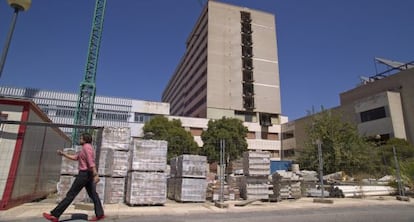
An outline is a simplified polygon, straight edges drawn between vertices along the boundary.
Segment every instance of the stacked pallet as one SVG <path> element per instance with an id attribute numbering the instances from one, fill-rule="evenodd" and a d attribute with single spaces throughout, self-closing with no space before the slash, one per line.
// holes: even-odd
<path id="1" fill-rule="evenodd" d="M 221 181 L 217 180 L 211 183 L 208 183 L 206 197 L 206 199 L 214 202 L 220 200 L 221 191 L 220 190 L 220 182 Z M 231 200 L 236 200 L 240 199 L 240 189 L 236 186 L 229 183 L 224 185 L 223 190 L 223 199 L 224 201 Z"/>
<path id="2" fill-rule="evenodd" d="M 245 199 L 258 199 L 265 200 L 269 199 L 269 181 L 268 177 L 270 173 L 270 152 L 266 151 L 247 151 L 243 153 L 243 171 L 245 175 L 241 182 L 241 197 Z"/>
<path id="3" fill-rule="evenodd" d="M 59 202 L 64 199 L 66 195 L 75 179 L 76 175 L 78 175 L 78 162 L 76 161 L 70 160 L 64 157 L 62 157 L 62 161 L 60 174 L 60 179 L 57 185 L 57 197 L 56 201 Z M 88 196 L 85 190 L 86 189 L 82 189 L 80 193 L 76 196 L 72 203 L 77 203 L 85 201 L 85 200 Z M 74 155 L 80 148 L 81 147 L 77 147 L 73 148 L 67 148 L 63 149 L 63 151 L 69 154 Z"/>
<path id="4" fill-rule="evenodd" d="M 301 183 L 302 179 L 300 176 L 293 172 L 287 171 L 289 172 L 283 171 L 278 171 L 273 174 L 272 173 L 273 193 L 274 197 L 278 199 L 298 199 L 302 196 L 301 193 Z"/>
<path id="5" fill-rule="evenodd" d="M 316 189 L 316 188 L 319 184 L 319 182 L 318 175 L 316 171 L 300 171 L 296 173 L 302 178 L 302 186 L 301 184 L 302 190 L 302 196 L 308 196 L 311 191 Z"/>
<path id="6" fill-rule="evenodd" d="M 120 203 L 124 202 L 125 184 L 127 174 L 129 166 L 130 144 L 130 128 L 126 127 L 105 127 L 103 130 L 102 143 L 99 155 L 98 170 L 100 177 L 100 181 L 97 185 L 97 192 L 104 203 Z"/>
<path id="7" fill-rule="evenodd" d="M 171 167 L 171 176 L 168 180 L 168 188 L 169 198 L 173 199 L 179 202 L 203 202 L 206 200 L 207 180 L 206 181 L 207 173 L 207 160 L 206 156 L 193 155 L 189 155 L 185 154 L 171 159 L 170 161 Z"/>
<path id="8" fill-rule="evenodd" d="M 166 141 L 156 140 L 141 140 L 135 139 L 133 143 L 132 152 L 130 158 L 130 170 L 128 173 L 126 191 L 126 203 L 130 205 L 162 205 L 166 203 L 167 189 L 167 179 L 166 175 L 167 163 L 167 150 L 168 146 Z"/>

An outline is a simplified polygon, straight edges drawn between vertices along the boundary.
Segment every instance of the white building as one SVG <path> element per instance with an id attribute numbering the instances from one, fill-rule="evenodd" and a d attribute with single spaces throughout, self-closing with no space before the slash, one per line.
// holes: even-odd
<path id="1" fill-rule="evenodd" d="M 201 138 L 202 131 L 207 129 L 209 119 L 177 116 L 169 116 L 169 104 L 167 103 L 146 101 L 102 96 L 97 95 L 95 98 L 94 112 L 92 124 L 94 126 L 130 127 L 132 137 L 143 137 L 143 125 L 155 115 L 163 115 L 170 119 L 178 119 L 182 122 L 182 126 L 193 135 L 194 139 L 200 147 L 203 145 Z M 0 87 L 0 96 L 12 98 L 22 98 L 29 99 L 38 105 L 41 109 L 54 123 L 65 124 L 74 124 L 74 114 L 76 110 L 77 100 L 77 93 L 60 92 L 36 89 L 28 88 L 4 87 Z M 281 130 L 280 125 L 273 125 L 268 127 L 266 135 L 271 139 L 262 139 L 262 128 L 259 123 L 243 122 L 249 131 L 247 137 L 248 149 L 271 151 L 273 159 L 279 159 L 281 142 L 278 140 Z M 70 136 L 72 128 L 61 129 Z M 286 122 L 288 118 L 282 117 L 283 121 Z"/>

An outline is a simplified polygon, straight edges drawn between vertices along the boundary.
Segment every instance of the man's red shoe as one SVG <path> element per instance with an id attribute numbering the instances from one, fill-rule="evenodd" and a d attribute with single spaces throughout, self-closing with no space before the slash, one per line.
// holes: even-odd
<path id="1" fill-rule="evenodd" d="M 48 220 L 54 222 L 58 222 L 59 221 L 58 218 L 57 218 L 54 216 L 48 213 L 43 213 L 43 217 Z"/>
<path id="2" fill-rule="evenodd" d="M 96 221 L 103 220 L 105 217 L 105 215 L 101 215 L 103 216 L 96 216 L 90 219 L 89 221 Z"/>

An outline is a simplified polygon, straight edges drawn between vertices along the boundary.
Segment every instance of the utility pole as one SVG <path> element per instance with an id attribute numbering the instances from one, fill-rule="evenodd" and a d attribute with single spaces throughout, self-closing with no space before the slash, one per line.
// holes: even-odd
<path id="1" fill-rule="evenodd" d="M 220 141 L 220 203 L 223 203 L 224 201 L 224 180 L 225 174 L 224 176 L 225 167 L 225 163 L 224 165 L 225 159 L 225 141 L 226 140 L 222 139 Z"/>
<path id="2" fill-rule="evenodd" d="M 224 201 L 224 188 L 225 170 L 225 141 L 224 139 L 220 139 L 220 177 L 219 175 L 220 181 L 220 193 L 219 202 L 216 202 L 215 205 L 216 206 L 220 208 L 228 208 L 228 204 L 225 204 Z"/>
<path id="3" fill-rule="evenodd" d="M 313 202 L 324 203 L 333 203 L 333 200 L 324 199 L 324 190 L 323 173 L 323 160 L 322 145 L 322 141 L 319 139 L 317 139 L 316 142 L 318 150 L 319 173 L 320 183 L 321 194 L 321 198 L 319 199 L 315 198 L 313 201 Z"/>
<path id="4" fill-rule="evenodd" d="M 15 27 L 19 11 L 26 11 L 30 8 L 31 4 L 31 0 L 8 0 L 8 4 L 14 9 L 14 12 L 9 30 L 0 60 L 0 77 L 1 77 L 4 66 L 8 52 L 9 47 L 11 42 Z"/>
<path id="5" fill-rule="evenodd" d="M 408 197 L 405 197 L 405 193 L 403 183 L 402 185 L 400 170 L 398 159 L 396 154 L 396 150 L 394 145 L 393 147 L 393 153 L 396 166 L 396 173 L 398 185 L 398 190 L 399 196 L 395 197 L 399 200 L 409 201 Z"/>
<path id="6" fill-rule="evenodd" d="M 319 170 L 320 184 L 322 199 L 324 198 L 324 191 L 323 174 L 323 164 L 322 149 L 321 144 L 322 146 L 322 141 L 319 139 L 317 139 L 316 144 L 317 142 L 318 150 L 318 154 Z"/>

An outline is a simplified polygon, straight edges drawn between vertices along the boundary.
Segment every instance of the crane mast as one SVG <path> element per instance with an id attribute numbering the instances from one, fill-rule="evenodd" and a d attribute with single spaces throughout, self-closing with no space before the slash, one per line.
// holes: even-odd
<path id="1" fill-rule="evenodd" d="M 77 106 L 75 113 L 74 122 L 75 125 L 80 125 L 87 126 L 92 124 L 93 112 L 96 89 L 96 75 L 98 60 L 101 39 L 103 27 L 105 9 L 106 5 L 106 0 L 96 0 L 91 32 L 90 37 L 84 78 L 80 85 L 80 90 L 78 95 Z M 75 145 L 77 143 L 80 133 L 85 130 L 82 128 L 74 128 L 72 132 L 72 144 Z"/>

